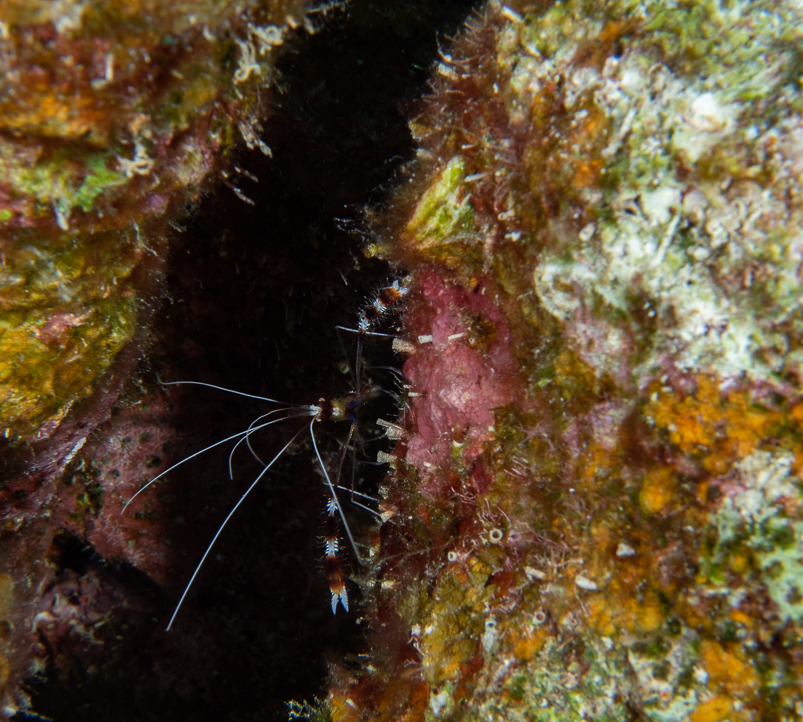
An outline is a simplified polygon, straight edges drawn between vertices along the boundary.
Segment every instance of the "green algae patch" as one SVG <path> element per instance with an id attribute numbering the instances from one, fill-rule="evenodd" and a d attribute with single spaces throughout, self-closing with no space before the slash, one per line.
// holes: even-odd
<path id="1" fill-rule="evenodd" d="M 442 258 L 455 254 L 476 253 L 477 249 L 473 248 L 472 237 L 474 212 L 470 194 L 465 191 L 465 161 L 456 156 L 438 173 L 432 184 L 426 191 L 417 206 L 405 231 L 421 240 L 421 248 L 437 255 Z"/>
<path id="2" fill-rule="evenodd" d="M 133 283 L 135 271 L 143 260 L 146 249 L 128 240 L 136 238 L 134 234 L 99 233 L 87 240 L 74 233 L 69 235 L 60 231 L 62 238 L 46 243 L 44 238 L 27 234 L 5 251 L 6 264 L 2 270 L 5 283 L 0 295 L 0 378 L 5 438 L 24 438 L 49 421 L 51 431 L 75 403 L 90 394 L 96 381 L 110 366 L 119 352 L 134 338 L 138 324 L 139 305 Z"/>
<path id="3" fill-rule="evenodd" d="M 10 166 L 6 168 L 5 178 L 8 183 L 33 201 L 40 217 L 55 213 L 58 226 L 63 231 L 69 230 L 71 212 L 79 207 L 85 214 L 93 210 L 97 198 L 103 194 L 112 195 L 115 189 L 127 183 L 125 174 L 111 169 L 116 162 L 113 154 L 90 153 L 86 154 L 59 151 L 50 158 L 41 160 L 30 168 Z"/>
<path id="4" fill-rule="evenodd" d="M 460 235 L 470 229 L 471 221 L 471 209 L 468 197 L 461 197 L 463 189 L 462 185 L 465 178 L 465 162 L 459 158 L 454 158 L 441 170 L 431 186 L 424 194 L 408 226 L 408 232 L 417 234 L 425 244 L 440 242 L 455 235 Z"/>
<path id="5" fill-rule="evenodd" d="M 7 438 L 31 431 L 31 422 L 45 417 L 52 422 L 59 422 L 75 402 L 89 395 L 93 389 L 92 381 L 111 365 L 116 356 L 133 337 L 136 327 L 138 303 L 130 296 L 112 301 L 98 301 L 91 310 L 79 316 L 68 310 L 49 309 L 45 311 L 30 310 L 23 317 L 7 314 L 0 322 L 0 349 L 3 361 L 0 365 L 0 379 L 4 392 L 0 407 L 4 409 L 5 433 Z"/>

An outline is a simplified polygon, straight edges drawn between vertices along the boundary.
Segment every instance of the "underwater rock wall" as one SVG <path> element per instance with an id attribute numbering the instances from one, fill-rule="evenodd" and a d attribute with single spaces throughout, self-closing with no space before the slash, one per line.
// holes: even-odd
<path id="1" fill-rule="evenodd" d="M 50 439 L 67 413 L 90 394 L 143 324 L 162 272 L 170 226 L 198 196 L 211 170 L 224 169 L 220 159 L 239 141 L 271 153 L 258 135 L 272 96 L 275 57 L 290 29 L 304 22 L 303 3 L 289 0 L 239 3 L 133 3 L 111 1 L 98 3 L 6 2 L 0 13 L 0 229 L 3 235 L 0 346 L 0 413 L 5 438 L 13 441 Z"/>
<path id="2" fill-rule="evenodd" d="M 3 442 L 1 589 L 0 682 L 6 715 L 17 709 L 16 687 L 31 672 L 31 654 L 44 626 L 50 626 L 53 639 L 74 636 L 74 647 L 100 645 L 91 630 L 123 619 L 122 608 L 139 604 L 104 579 L 76 581 L 94 592 L 54 591 L 46 584 L 52 545 L 59 529 L 101 506 L 99 487 L 86 493 L 57 486 L 60 476 L 98 425 L 105 420 L 149 340 L 148 324 L 160 296 L 173 225 L 199 197 L 213 171 L 229 177 L 228 153 L 239 144 L 271 154 L 259 135 L 276 83 L 275 60 L 292 29 L 306 22 L 303 3 L 292 0 L 238 3 L 12 2 L 0 8 L 0 413 Z M 47 510 L 46 505 L 60 493 L 63 501 Z M 87 608 L 64 601 L 86 599 Z"/>
<path id="3" fill-rule="evenodd" d="M 391 203 L 370 213 L 377 235 L 368 253 L 392 259 L 411 274 L 405 314 L 404 417 L 391 475 L 384 487 L 375 589 L 359 613 L 371 626 L 365 657 L 333 665 L 326 713 L 334 719 L 800 720 L 803 605 L 801 480 L 801 187 L 803 183 L 802 10 L 795 1 L 666 5 L 662 2 L 490 3 L 439 58 L 430 95 L 412 126 L 420 151 Z M 0 407 L 9 441 L 40 441 L 35 463 L 5 474 L 0 585 L 0 679 L 8 715 L 24 701 L 16 691 L 38 639 L 37 670 L 58 677 L 73 701 L 98 688 L 179 717 L 215 716 L 253 680 L 274 704 L 266 649 L 287 667 L 287 638 L 305 650 L 333 637 L 317 613 L 301 611 L 302 625 L 278 616 L 303 595 L 319 599 L 313 535 L 299 544 L 296 528 L 317 509 L 304 485 L 277 483 L 245 524 L 243 562 L 218 561 L 232 575 L 210 582 L 179 636 L 154 638 L 152 629 L 167 606 L 155 587 L 106 561 L 125 559 L 171 589 L 178 589 L 233 492 L 218 468 L 192 472 L 121 519 L 118 507 L 139 483 L 189 447 L 182 425 L 210 436 L 230 426 L 225 403 L 193 426 L 181 397 L 144 384 L 100 434 L 83 443 L 106 417 L 142 347 L 135 340 L 158 290 L 173 222 L 215 169 L 244 205 L 250 201 L 223 160 L 238 141 L 264 155 L 271 152 L 258 128 L 271 98 L 274 52 L 301 17 L 295 4 L 185 5 L 7 4 L 0 28 L 5 87 L 0 104 L 0 222 L 3 230 Z M 336 299 L 352 314 L 358 302 L 339 299 L 329 275 L 312 297 L 310 265 L 345 278 L 358 261 L 333 262 L 317 252 L 334 235 L 311 210 L 326 174 L 342 206 L 370 194 L 336 178 L 346 155 L 378 168 L 356 120 L 347 151 L 324 153 L 329 131 L 313 131 L 316 153 L 291 155 L 263 194 L 273 226 L 293 238 L 299 216 L 313 218 L 296 245 L 301 261 L 272 265 L 238 212 L 176 276 L 175 287 L 216 283 L 224 264 L 248 268 L 228 292 L 194 297 L 179 311 L 186 337 L 159 340 L 159 368 L 214 380 L 221 371 L 243 389 L 266 358 L 301 370 L 302 394 L 319 383 L 320 349 L 338 344 L 322 308 Z M 333 91 L 316 79 L 279 137 L 321 126 L 317 102 Z M 310 294 L 306 312 L 280 308 L 266 288 L 282 281 L 286 296 Z M 326 329 L 308 342 L 272 333 L 293 328 Z M 294 682 L 318 671 L 299 653 L 293 657 Z M 71 463 L 53 505 L 48 485 Z M 294 183 L 306 189 L 303 204 L 281 189 Z M 96 546 L 73 549 L 67 528 Z M 121 632 L 143 640 L 133 656 Z M 216 343 L 202 346 L 199 317 Z M 185 526 L 184 508 L 207 526 Z M 300 703 L 291 714 L 316 713 Z"/>
<path id="4" fill-rule="evenodd" d="M 413 283 L 405 316 L 407 393 L 404 432 L 381 508 L 384 515 L 369 660 L 363 669 L 333 668 L 328 704 L 334 720 L 378 719 L 719 720 L 800 719 L 803 605 L 801 270 L 803 247 L 803 10 L 797 2 L 578 2 L 490 3 L 441 57 L 424 110 L 411 126 L 419 142 L 418 161 L 376 227 L 383 238 L 372 249 L 411 270 Z"/>

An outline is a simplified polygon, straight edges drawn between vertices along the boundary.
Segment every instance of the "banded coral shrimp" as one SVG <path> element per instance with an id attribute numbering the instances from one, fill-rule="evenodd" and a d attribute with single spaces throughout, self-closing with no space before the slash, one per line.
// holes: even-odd
<path id="1" fill-rule="evenodd" d="M 355 483 L 358 436 L 358 414 L 363 403 L 376 397 L 381 391 L 371 384 L 364 384 L 363 355 L 366 338 L 375 336 L 386 337 L 391 335 L 375 330 L 393 309 L 398 307 L 409 289 L 406 283 L 395 280 L 390 284 L 381 288 L 359 310 L 356 328 L 337 326 L 338 331 L 353 332 L 356 336 L 355 361 L 350 367 L 354 388 L 347 396 L 329 401 L 321 397 L 316 404 L 296 404 L 234 390 L 206 382 L 190 381 L 158 382 L 163 386 L 199 386 L 270 404 L 272 408 L 256 417 L 246 428 L 217 441 L 179 460 L 151 479 L 126 502 L 121 512 L 125 513 L 132 502 L 170 472 L 215 448 L 234 441 L 228 460 L 229 479 L 234 480 L 233 459 L 236 451 L 243 443 L 262 468 L 219 526 L 192 574 L 168 622 L 167 631 L 171 628 L 195 580 L 218 539 L 236 512 L 265 476 L 306 431 L 323 477 L 328 495 L 325 543 L 325 572 L 331 595 L 331 608 L 334 615 L 339 605 L 348 613 L 349 609 L 348 594 L 338 552 L 340 548 L 338 525 L 342 527 L 357 562 L 362 565 L 363 558 L 341 503 L 341 492 L 348 493 L 353 504 L 380 518 L 380 513 L 358 499 L 372 500 L 370 496 L 355 489 Z M 268 462 L 263 461 L 252 442 L 254 436 L 268 427 L 299 418 L 310 418 L 308 426 L 302 425 Z M 331 421 L 349 422 L 349 429 L 336 465 L 330 473 L 319 448 L 315 432 L 316 423 Z M 343 487 L 343 468 L 350 451 L 351 461 L 351 484 Z"/>

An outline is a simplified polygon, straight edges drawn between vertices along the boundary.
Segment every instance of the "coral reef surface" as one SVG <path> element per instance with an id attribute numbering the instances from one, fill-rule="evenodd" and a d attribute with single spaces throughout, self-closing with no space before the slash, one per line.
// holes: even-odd
<path id="1" fill-rule="evenodd" d="M 11 0 L 0 8 L 0 228 L 2 235 L 0 280 L 0 412 L 4 437 L 13 441 L 49 439 L 69 411 L 90 394 L 143 323 L 164 262 L 169 226 L 198 195 L 206 178 L 238 139 L 269 154 L 271 149 L 259 139 L 260 121 L 265 117 L 275 81 L 274 62 L 290 28 L 302 24 L 304 3 L 294 0 L 250 0 L 246 3 L 193 1 L 179 4 L 164 2 L 30 2 Z"/>
<path id="2" fill-rule="evenodd" d="M 701 722 L 801 719 L 803 671 L 803 395 L 801 264 L 803 250 L 803 10 L 798 2 L 570 1 L 490 3 L 440 59 L 425 107 L 412 126 L 420 144 L 417 164 L 377 224 L 381 237 L 370 251 L 390 256 L 411 270 L 414 280 L 406 315 L 406 427 L 387 486 L 368 663 L 334 668 L 327 704 L 333 719 L 682 720 Z"/>

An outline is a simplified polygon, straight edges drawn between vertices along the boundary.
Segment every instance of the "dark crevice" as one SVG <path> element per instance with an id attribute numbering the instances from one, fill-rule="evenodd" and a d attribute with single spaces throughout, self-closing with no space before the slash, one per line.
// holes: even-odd
<path id="1" fill-rule="evenodd" d="M 362 211 L 386 200 L 397 171 L 415 155 L 407 123 L 413 117 L 441 43 L 457 32 L 474 5 L 471 1 L 355 2 L 345 10 L 331 10 L 319 31 L 301 38 L 279 65 L 281 88 L 275 114 L 265 121 L 263 138 L 273 151 L 270 159 L 242 147 L 227 180 L 255 204 L 247 204 L 223 181 L 190 214 L 173 247 L 162 308 L 156 315 L 151 346 L 120 410 L 164 394 L 172 410 L 169 422 L 177 436 L 163 451 L 173 460 L 244 428 L 266 410 L 260 403 L 197 387 L 160 388 L 155 380 L 194 380 L 307 405 L 353 392 L 347 365 L 353 365 L 354 338 L 346 332 L 338 339 L 335 325 L 354 326 L 359 304 L 397 272 L 363 255 Z M 322 557 L 326 494 L 308 439 L 294 446 L 233 519 L 195 583 L 171 633 L 163 628 L 214 531 L 260 470 L 245 450 L 234 457 L 235 480 L 227 479 L 228 450 L 213 452 L 175 472 L 155 490 L 176 530 L 167 547 L 172 556 L 170 582 L 157 593 L 149 580 L 107 564 L 75 537 L 62 538 L 52 560 L 57 592 L 89 595 L 110 620 L 93 632 L 100 644 L 88 644 L 81 634 L 64 633 L 50 648 L 43 676 L 28 681 L 35 712 L 58 722 L 77 720 L 286 720 L 286 701 L 325 695 L 326 657 L 340 658 L 363 651 L 359 589 L 350 581 L 351 611 L 332 616 Z M 371 339 L 366 350 L 366 378 L 388 391 L 366 412 L 359 445 L 368 459 L 376 457 L 375 416 L 393 417 L 394 373 L 377 367 L 398 365 L 384 339 Z M 348 427 L 319 424 L 315 434 L 329 468 L 336 467 Z M 271 455 L 307 420 L 301 419 L 254 440 L 259 456 Z M 371 487 L 382 468 L 358 462 L 354 479 Z M 371 518 L 356 511 L 350 521 L 361 538 L 371 529 Z M 115 432 L 115 418 L 95 435 L 97 443 Z M 354 577 L 360 571 L 345 552 L 344 563 Z"/>

